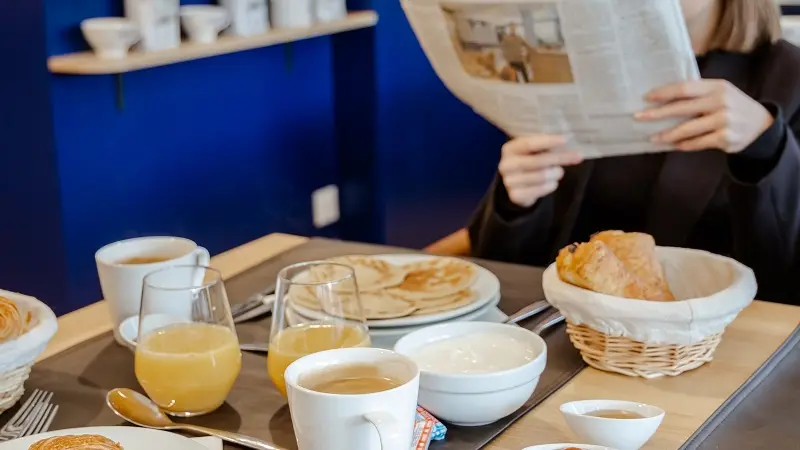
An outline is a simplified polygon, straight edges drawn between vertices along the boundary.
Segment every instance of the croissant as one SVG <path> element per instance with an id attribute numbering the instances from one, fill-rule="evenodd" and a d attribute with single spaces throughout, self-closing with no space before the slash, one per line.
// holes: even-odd
<path id="1" fill-rule="evenodd" d="M 25 326 L 16 303 L 7 298 L 0 296 L 0 343 L 15 339 L 24 333 Z"/>
<path id="2" fill-rule="evenodd" d="M 620 231 L 603 231 L 592 236 L 591 241 L 603 241 L 622 263 L 625 267 L 643 282 L 661 291 L 653 300 L 665 300 L 670 301 L 675 299 L 666 281 L 663 269 L 657 257 L 655 240 L 651 235 L 643 233 L 627 233 Z"/>
<path id="3" fill-rule="evenodd" d="M 30 446 L 28 450 L 124 450 L 119 444 L 105 437 L 98 435 L 67 435 L 61 436 L 53 437 L 38 441 Z"/>
<path id="4" fill-rule="evenodd" d="M 561 250 L 557 258 L 557 270 L 562 280 L 579 287 L 596 292 L 620 297 L 636 299 L 649 299 L 653 295 L 650 288 L 626 269 L 622 263 L 602 241 L 591 241 L 583 244 L 573 244 Z"/>
<path id="5" fill-rule="evenodd" d="M 583 244 L 573 244 L 561 249 L 556 260 L 556 268 L 561 279 L 568 283 L 588 290 L 618 297 L 646 300 L 667 301 L 674 299 L 669 291 L 664 291 L 658 286 L 644 281 L 628 268 L 622 259 L 617 256 L 605 242 L 600 239 L 595 239 Z"/>

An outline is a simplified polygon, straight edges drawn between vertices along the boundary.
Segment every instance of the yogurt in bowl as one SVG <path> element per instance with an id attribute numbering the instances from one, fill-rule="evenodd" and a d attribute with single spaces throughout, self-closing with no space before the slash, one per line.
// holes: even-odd
<path id="1" fill-rule="evenodd" d="M 479 426 L 494 422 L 512 413 L 522 406 L 531 396 L 545 367 L 547 354 L 545 341 L 530 331 L 518 326 L 486 322 L 450 322 L 420 329 L 405 336 L 395 344 L 394 351 L 409 357 L 417 363 L 421 372 L 420 381 L 419 404 L 441 420 L 460 426 Z"/>

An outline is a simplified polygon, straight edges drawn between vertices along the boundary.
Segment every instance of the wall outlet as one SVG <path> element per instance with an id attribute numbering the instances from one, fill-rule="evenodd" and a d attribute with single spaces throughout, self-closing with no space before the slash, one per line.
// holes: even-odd
<path id="1" fill-rule="evenodd" d="M 318 189 L 312 193 L 312 214 L 314 226 L 319 229 L 323 228 L 338 222 L 340 218 L 339 195 L 338 186 L 334 185 L 329 185 Z"/>

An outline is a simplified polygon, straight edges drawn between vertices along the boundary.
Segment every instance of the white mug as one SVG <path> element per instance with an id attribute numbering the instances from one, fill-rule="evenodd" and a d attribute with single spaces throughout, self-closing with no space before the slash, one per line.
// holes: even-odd
<path id="1" fill-rule="evenodd" d="M 175 237 L 140 237 L 116 242 L 105 246 L 96 252 L 95 257 L 103 295 L 109 306 L 113 322 L 114 338 L 121 344 L 125 344 L 119 334 L 119 324 L 127 318 L 139 314 L 142 293 L 143 279 L 149 273 L 168 267 L 178 265 L 188 265 L 209 266 L 210 256 L 208 251 L 191 240 Z M 163 261 L 141 264 L 124 264 L 125 261 L 137 257 L 159 257 L 170 258 Z M 187 279 L 187 283 L 193 282 Z"/>
<path id="2" fill-rule="evenodd" d="M 419 385 L 419 369 L 411 359 L 388 350 L 373 348 L 346 348 L 319 352 L 298 359 L 286 369 L 285 376 L 290 412 L 299 450 L 409 450 L 412 444 Z M 390 390 L 368 394 L 346 395 L 321 393 L 303 387 L 299 383 L 304 376 L 336 366 L 352 364 L 365 364 L 376 365 L 390 372 L 392 376 L 402 381 L 402 385 Z"/>

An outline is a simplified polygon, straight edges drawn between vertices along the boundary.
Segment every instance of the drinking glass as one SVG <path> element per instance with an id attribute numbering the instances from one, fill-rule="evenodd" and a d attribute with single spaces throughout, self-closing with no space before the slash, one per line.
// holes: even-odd
<path id="1" fill-rule="evenodd" d="M 221 273 L 208 267 L 191 265 L 165 268 L 146 275 L 143 281 L 142 298 L 139 321 L 139 331 L 135 355 L 135 375 L 147 395 L 166 413 L 174 416 L 189 417 L 209 413 L 223 404 L 240 372 L 241 353 Z"/>
<path id="2" fill-rule="evenodd" d="M 314 261 L 289 266 L 283 269 L 277 277 L 275 302 L 273 308 L 272 322 L 267 362 L 269 375 L 278 390 L 286 397 L 284 372 L 291 363 L 306 355 L 330 349 L 356 347 L 370 347 L 370 340 L 358 293 L 358 287 L 353 269 L 346 265 L 324 261 Z M 305 316 L 304 323 L 287 324 L 286 319 L 287 307 L 295 317 Z"/>

